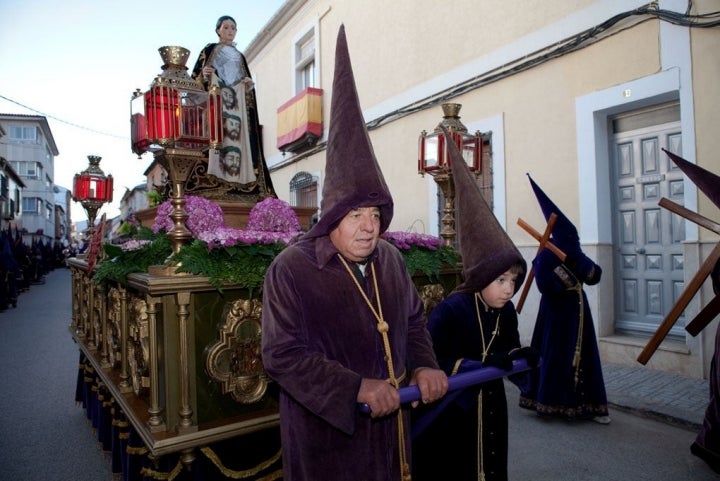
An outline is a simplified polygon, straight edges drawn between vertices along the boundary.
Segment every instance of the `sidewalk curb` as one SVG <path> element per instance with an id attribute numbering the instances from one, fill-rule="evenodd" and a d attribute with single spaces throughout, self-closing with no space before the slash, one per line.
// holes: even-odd
<path id="1" fill-rule="evenodd" d="M 701 429 L 702 425 L 679 416 L 661 412 L 655 409 L 639 407 L 628 406 L 627 403 L 621 404 L 616 402 L 608 401 L 608 407 L 642 417 L 659 421 L 695 432 L 699 431 Z"/>

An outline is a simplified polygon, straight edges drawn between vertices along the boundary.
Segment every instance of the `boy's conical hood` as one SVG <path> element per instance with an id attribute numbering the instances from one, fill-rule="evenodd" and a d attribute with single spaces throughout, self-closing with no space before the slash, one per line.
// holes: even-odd
<path id="1" fill-rule="evenodd" d="M 664 149 L 663 150 L 671 159 L 704 194 L 720 209 L 720 177 L 717 175 L 689 162 L 681 157 Z"/>
<path id="2" fill-rule="evenodd" d="M 578 232 L 575 226 L 545 193 L 533 180 L 528 173 L 528 178 L 547 222 L 553 213 L 557 216 L 552 232 L 551 238 L 554 244 L 568 255 L 579 254 L 581 249 Z"/>
<path id="3" fill-rule="evenodd" d="M 455 206 L 459 240 L 462 259 L 464 281 L 454 290 L 458 292 L 478 292 L 486 287 L 515 264 L 521 264 L 523 268 L 515 283 L 515 293 L 523 283 L 527 269 L 526 261 L 493 214 L 483 197 L 481 191 L 455 143 L 451 139 L 447 131 L 443 128 L 448 151 L 455 191 Z"/>
<path id="4" fill-rule="evenodd" d="M 341 25 L 337 38 L 335 64 L 326 159 L 325 174 L 323 182 L 320 221 L 304 236 L 308 238 L 328 235 L 353 208 L 376 206 L 380 208 L 381 214 L 380 233 L 386 231 L 393 217 L 393 200 L 377 161 L 372 147 L 360 105 L 349 55 L 344 25 Z"/>

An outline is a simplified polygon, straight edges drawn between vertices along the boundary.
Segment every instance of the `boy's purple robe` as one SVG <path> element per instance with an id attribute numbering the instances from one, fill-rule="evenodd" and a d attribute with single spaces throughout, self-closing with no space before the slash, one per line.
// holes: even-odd
<path id="1" fill-rule="evenodd" d="M 287 248 L 275 259 L 265 278 L 263 298 L 263 359 L 266 373 L 281 386 L 280 408 L 284 479 L 292 481 L 348 480 L 398 481 L 400 477 L 397 415 L 375 420 L 358 411 L 357 396 L 362 378 L 385 379 L 389 377 L 382 337 L 377 330 L 377 321 L 338 256 L 338 252 L 327 236 L 314 238 L 306 238 Z M 381 239 L 371 259 L 374 264 L 384 320 L 390 325 L 389 336 L 396 377 L 406 374 L 402 385 L 407 384 L 416 367 L 438 367 L 424 319 L 422 303 L 397 248 Z M 366 269 L 365 291 L 374 304 L 376 299 L 370 264 Z M 408 451 L 410 444 L 409 416 L 405 413 L 405 435 Z"/>

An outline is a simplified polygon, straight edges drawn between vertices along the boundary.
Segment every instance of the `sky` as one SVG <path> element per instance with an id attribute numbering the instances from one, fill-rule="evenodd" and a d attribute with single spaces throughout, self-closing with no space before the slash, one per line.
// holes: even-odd
<path id="1" fill-rule="evenodd" d="M 244 50 L 282 5 L 285 0 L 69 0 L 62 2 L 51 0 L 0 0 L 0 113 L 39 115 L 46 116 L 60 155 L 55 157 L 55 184 L 72 190 L 73 175 L 87 168 L 89 155 L 101 156 L 100 169 L 114 177 L 114 202 L 102 208 L 97 217 L 104 213 L 110 218 L 119 215 L 119 202 L 125 191 L 145 182 L 144 172 L 152 160 L 149 153 L 139 159 L 130 149 L 130 98 L 136 89 L 147 90 L 163 65 L 157 48 L 168 45 L 183 46 L 191 51 L 187 65 L 191 71 L 201 49 L 207 44 L 216 41 L 215 24 L 220 15 L 231 15 L 238 23 L 237 47 Z M 71 208 L 73 223 L 87 218 L 81 204 L 73 202 Z"/>

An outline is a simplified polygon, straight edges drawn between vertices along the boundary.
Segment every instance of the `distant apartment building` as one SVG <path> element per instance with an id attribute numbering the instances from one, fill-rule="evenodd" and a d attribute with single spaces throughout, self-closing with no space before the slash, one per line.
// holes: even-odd
<path id="1" fill-rule="evenodd" d="M 71 207 L 72 193 L 69 189 L 59 186 L 54 186 L 55 196 L 55 240 L 64 246 L 70 245 L 71 241 Z"/>
<path id="2" fill-rule="evenodd" d="M 17 220 L 17 225 L 23 233 L 24 242 L 29 243 L 39 240 L 52 242 L 56 240 L 54 174 L 54 159 L 59 153 L 46 118 L 42 116 L 14 114 L 0 114 L 0 127 L 7 133 L 0 144 L 0 154 L 17 175 L 24 187 L 22 194 L 11 200 L 16 200 L 19 207 L 15 207 L 14 216 Z M 8 180 L 8 193 L 13 196 L 10 192 L 10 185 Z"/>
<path id="3" fill-rule="evenodd" d="M 5 156 L 5 150 L 4 145 L 7 144 L 7 132 L 0 123 L 0 229 L 5 230 L 15 228 L 17 221 L 16 220 L 20 213 L 22 195 L 21 190 L 25 188 L 25 184 L 12 167 Z"/>
<path id="4" fill-rule="evenodd" d="M 137 211 L 143 210 L 148 207 L 147 188 L 147 184 L 143 183 L 135 186 L 131 189 L 126 189 L 120 202 L 120 216 L 121 220 L 126 220 Z"/>

